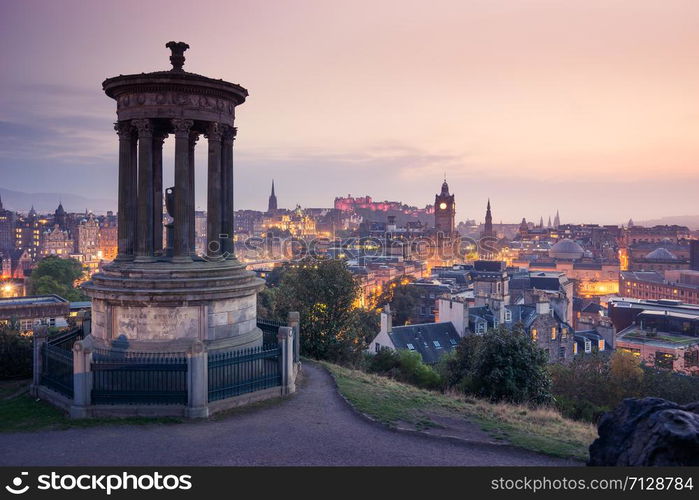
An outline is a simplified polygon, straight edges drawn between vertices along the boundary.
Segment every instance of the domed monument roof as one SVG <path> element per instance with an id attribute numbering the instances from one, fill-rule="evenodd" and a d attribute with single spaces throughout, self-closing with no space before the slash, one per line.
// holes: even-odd
<path id="1" fill-rule="evenodd" d="M 573 260 L 581 258 L 584 254 L 584 249 L 576 242 L 570 239 L 562 239 L 552 246 L 548 253 L 550 257 L 558 259 L 568 259 Z"/>
<path id="2" fill-rule="evenodd" d="M 645 257 L 646 260 L 677 260 L 676 256 L 665 248 L 660 247 L 647 254 Z"/>

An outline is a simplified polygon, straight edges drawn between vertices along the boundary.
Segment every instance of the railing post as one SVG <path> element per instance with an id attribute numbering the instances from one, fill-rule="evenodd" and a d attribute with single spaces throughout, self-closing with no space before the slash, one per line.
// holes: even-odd
<path id="1" fill-rule="evenodd" d="M 294 336 L 292 327 L 279 327 L 277 338 L 280 350 L 280 368 L 282 377 L 282 395 L 287 395 L 295 392 L 295 374 L 293 358 L 293 346 Z"/>
<path id="2" fill-rule="evenodd" d="M 32 383 L 30 387 L 30 394 L 34 397 L 38 397 L 38 388 L 41 384 L 42 372 L 42 347 L 46 344 L 48 335 L 48 326 L 42 326 L 35 328 L 33 338 L 33 374 Z"/>
<path id="3" fill-rule="evenodd" d="M 75 419 L 80 418 L 87 418 L 89 415 L 89 407 L 91 403 L 92 377 L 91 367 L 92 361 L 92 350 L 88 342 L 84 340 L 74 342 L 73 349 L 73 403 L 70 408 L 70 417 Z"/>
<path id="4" fill-rule="evenodd" d="M 292 328 L 294 336 L 293 351 L 293 362 L 300 365 L 300 316 L 299 312 L 292 311 L 288 313 L 288 326 Z"/>
<path id="5" fill-rule="evenodd" d="M 209 416 L 208 399 L 208 354 L 205 344 L 200 340 L 195 340 L 187 354 L 188 376 L 187 375 L 188 384 L 188 403 L 184 414 L 188 418 L 205 418 Z"/>

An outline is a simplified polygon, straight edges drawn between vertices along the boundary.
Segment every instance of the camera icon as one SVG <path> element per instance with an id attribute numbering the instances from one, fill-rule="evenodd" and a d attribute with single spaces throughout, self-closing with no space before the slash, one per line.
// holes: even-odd
<path id="1" fill-rule="evenodd" d="M 12 481 L 12 485 L 6 485 L 5 487 L 7 491 L 13 494 L 18 495 L 26 493 L 29 489 L 29 484 L 22 487 L 23 481 L 23 476 L 28 476 L 28 472 L 21 472 L 20 476 L 15 477 Z"/>

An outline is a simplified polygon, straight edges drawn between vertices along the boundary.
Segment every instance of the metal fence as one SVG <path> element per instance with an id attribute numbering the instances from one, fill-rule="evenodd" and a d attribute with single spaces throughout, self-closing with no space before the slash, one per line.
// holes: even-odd
<path id="1" fill-rule="evenodd" d="M 187 404 L 188 393 L 187 388 L 187 358 L 181 353 L 144 353 L 104 351 L 96 349 L 93 353 L 92 371 L 93 375 L 92 404 Z"/>
<path id="2" fill-rule="evenodd" d="M 72 399 L 74 394 L 73 373 L 73 355 L 72 351 L 49 343 L 44 343 L 41 347 L 41 384 L 54 390 Z"/>
<path id="3" fill-rule="evenodd" d="M 84 335 L 83 329 L 78 327 L 70 330 L 61 332 L 51 335 L 47 339 L 47 343 L 58 348 L 68 351 L 71 351 L 75 342 L 82 339 Z"/>
<path id="4" fill-rule="evenodd" d="M 257 327 L 261 329 L 263 333 L 263 345 L 277 345 L 278 342 L 277 337 L 278 331 L 280 327 L 286 326 L 285 324 L 276 321 L 257 318 Z"/>
<path id="5" fill-rule="evenodd" d="M 281 385 L 282 377 L 280 366 L 281 349 L 277 346 L 275 337 L 275 344 L 226 352 L 209 352 L 208 357 L 208 398 L 210 402 L 260 390 Z"/>

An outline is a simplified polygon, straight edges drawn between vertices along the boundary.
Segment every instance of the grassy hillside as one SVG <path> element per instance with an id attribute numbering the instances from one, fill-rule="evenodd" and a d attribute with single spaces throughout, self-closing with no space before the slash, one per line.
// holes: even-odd
<path id="1" fill-rule="evenodd" d="M 565 419 L 557 411 L 550 409 L 534 409 L 524 406 L 505 404 L 494 404 L 473 398 L 424 390 L 383 377 L 377 376 L 327 363 L 322 363 L 334 377 L 341 393 L 360 411 L 389 426 L 412 425 L 417 430 L 441 426 L 436 422 L 445 419 L 463 419 L 477 425 L 495 439 L 506 441 L 516 446 L 555 456 L 584 460 L 588 459 L 588 447 L 597 436 L 596 429 L 593 425 Z"/>

